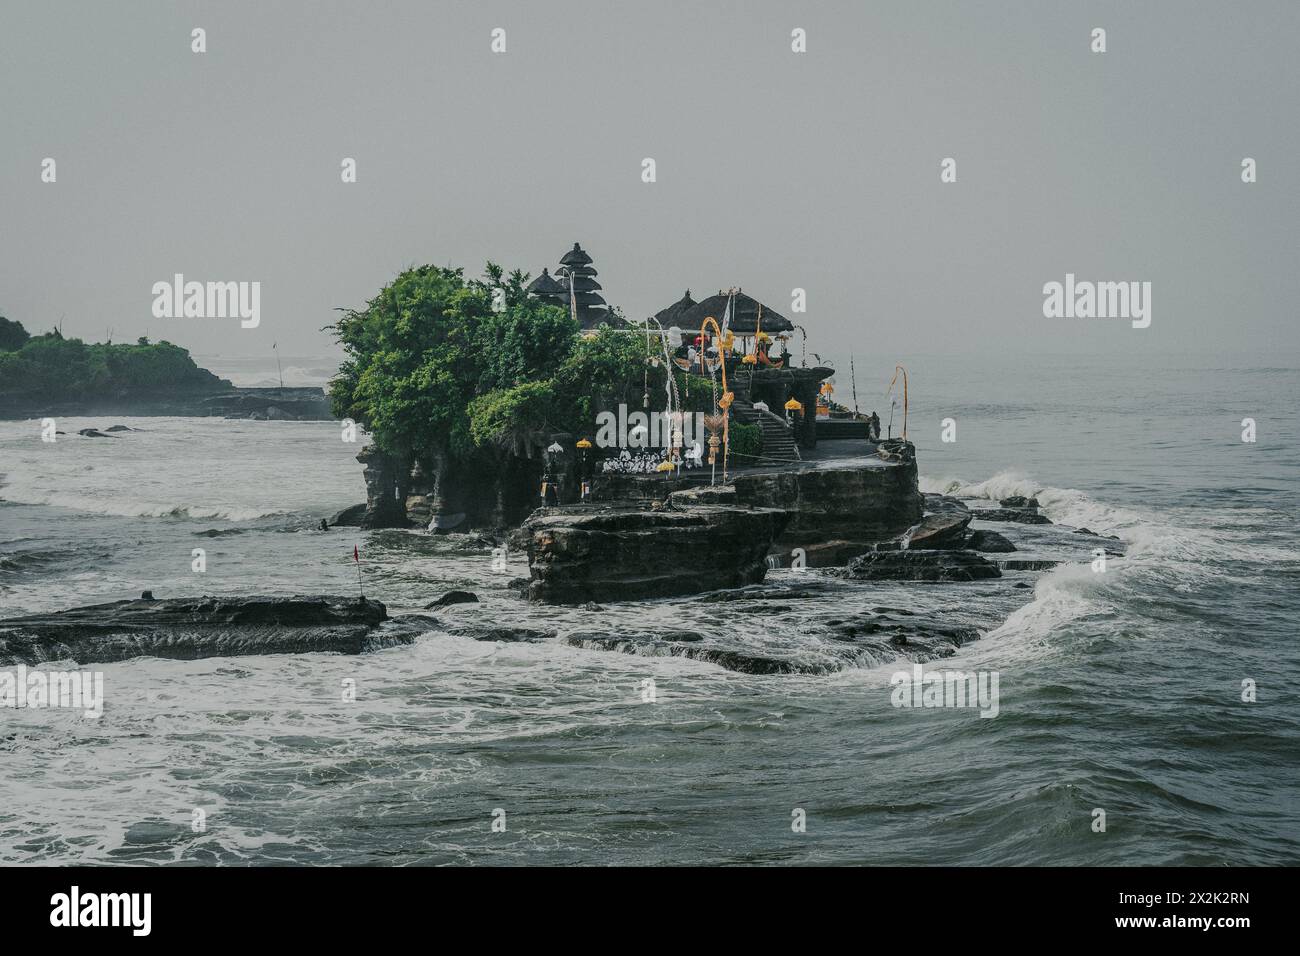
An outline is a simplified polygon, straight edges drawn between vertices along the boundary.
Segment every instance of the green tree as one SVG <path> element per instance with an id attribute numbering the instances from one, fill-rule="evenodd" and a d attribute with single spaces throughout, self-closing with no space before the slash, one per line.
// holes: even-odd
<path id="1" fill-rule="evenodd" d="M 8 319 L 0 314 L 0 352 L 17 351 L 30 339 L 30 335 L 19 321 Z"/>
<path id="2" fill-rule="evenodd" d="M 382 450 L 401 455 L 469 460 L 480 446 L 499 437 L 511 422 L 501 412 L 508 408 L 519 417 L 513 428 L 545 424 L 546 389 L 537 387 L 551 378 L 556 362 L 571 349 L 578 328 L 562 309 L 545 305 L 523 292 L 528 276 L 517 270 L 509 274 L 490 262 L 484 281 L 465 281 L 462 270 L 425 266 L 404 271 L 361 310 L 346 310 L 332 329 L 348 355 L 329 390 L 335 415 L 363 422 Z M 502 311 L 493 311 L 497 288 L 504 291 Z M 470 403 L 484 397 L 471 414 Z"/>
<path id="3" fill-rule="evenodd" d="M 596 414 L 624 402 L 639 409 L 648 390 L 653 408 L 662 408 L 667 374 L 676 375 L 678 393 L 688 410 L 712 410 L 711 380 L 664 365 L 660 343 L 640 333 L 605 326 L 583 334 L 565 309 L 544 304 L 524 291 L 529 275 L 488 262 L 483 280 L 464 280 L 463 270 L 424 265 L 401 273 L 361 310 L 346 310 L 331 328 L 347 355 L 329 389 L 334 413 L 363 423 L 380 449 L 391 454 L 473 466 L 489 472 L 508 456 L 529 456 L 550 431 L 594 434 Z"/>
<path id="4" fill-rule="evenodd" d="M 76 400 L 137 392 L 215 391 L 224 385 L 221 379 L 196 365 L 186 350 L 167 342 L 145 345 L 88 344 L 77 338 L 65 338 L 57 331 L 28 338 L 17 351 L 0 352 L 0 394 L 22 394 L 58 401 Z"/>

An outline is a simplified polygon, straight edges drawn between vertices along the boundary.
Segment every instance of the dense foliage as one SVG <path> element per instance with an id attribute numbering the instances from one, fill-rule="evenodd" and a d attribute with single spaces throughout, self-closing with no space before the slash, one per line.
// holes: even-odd
<path id="1" fill-rule="evenodd" d="M 740 464 L 749 464 L 759 457 L 762 446 L 762 433 L 759 425 L 732 421 L 729 426 L 728 442 L 729 446 L 729 456 Z"/>
<path id="2" fill-rule="evenodd" d="M 29 340 L 30 336 L 20 322 L 10 320 L 4 316 L 0 316 L 0 352 L 17 350 Z"/>
<path id="3" fill-rule="evenodd" d="M 150 343 L 142 338 L 135 345 L 87 343 L 77 338 L 65 338 L 57 331 L 28 338 L 24 330 L 17 349 L 0 348 L 0 394 L 12 394 L 52 401 L 71 401 L 146 392 L 154 393 L 214 390 L 223 386 L 222 380 L 195 365 L 187 350 L 167 342 Z M 10 334 L 9 341 L 18 342 L 20 337 Z"/>
<path id="4" fill-rule="evenodd" d="M 466 280 L 461 269 L 425 266 L 404 271 L 361 310 L 347 310 L 331 328 L 348 355 L 329 391 L 335 415 L 362 422 L 382 450 L 404 456 L 446 456 L 464 462 L 504 453 L 526 454 L 554 431 L 591 436 L 597 413 L 623 402 L 641 409 L 643 392 L 649 390 L 654 409 L 666 406 L 664 362 L 646 362 L 661 346 L 640 335 L 604 327 L 584 337 L 566 310 L 545 304 L 523 291 L 529 276 L 516 270 L 508 274 L 490 262 L 483 280 Z M 712 406 L 710 381 L 693 375 L 689 408 Z M 687 376 L 678 372 L 679 394 L 685 392 Z M 494 310 L 494 295 L 500 295 L 499 310 Z"/>

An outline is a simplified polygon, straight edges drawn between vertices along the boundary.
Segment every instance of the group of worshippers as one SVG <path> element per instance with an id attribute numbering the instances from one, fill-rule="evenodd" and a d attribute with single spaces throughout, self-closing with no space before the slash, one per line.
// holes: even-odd
<path id="1" fill-rule="evenodd" d="M 664 462 L 668 462 L 676 467 L 695 468 L 703 466 L 701 445 L 697 442 L 694 448 L 687 450 L 687 455 L 675 460 L 667 451 L 645 451 L 635 454 L 626 449 L 622 450 L 618 456 L 602 459 L 599 464 L 600 472 L 604 474 L 653 474 L 659 471 Z"/>

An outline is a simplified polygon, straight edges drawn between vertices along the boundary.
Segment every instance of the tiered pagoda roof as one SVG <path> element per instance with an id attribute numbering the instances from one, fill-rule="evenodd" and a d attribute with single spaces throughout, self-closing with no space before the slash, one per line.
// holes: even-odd
<path id="1" fill-rule="evenodd" d="M 597 271 L 593 266 L 591 257 L 575 242 L 573 248 L 560 259 L 560 267 L 553 278 L 545 268 L 542 274 L 527 287 L 528 292 L 560 307 L 573 310 L 584 330 L 592 329 L 601 324 L 615 324 L 616 320 L 603 297 L 598 292 L 603 288 L 596 279 Z"/>

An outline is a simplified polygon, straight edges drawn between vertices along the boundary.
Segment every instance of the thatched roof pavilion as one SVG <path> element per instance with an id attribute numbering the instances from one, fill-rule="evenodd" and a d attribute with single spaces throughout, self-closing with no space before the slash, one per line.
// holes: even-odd
<path id="1" fill-rule="evenodd" d="M 794 331 L 794 326 L 788 319 L 744 293 L 736 292 L 730 328 L 737 336 L 752 336 L 760 329 L 759 310 L 761 306 L 761 331 L 772 334 Z M 671 324 L 690 331 L 699 330 L 705 318 L 712 316 L 721 325 L 726 309 L 728 297 L 727 293 L 718 293 L 678 312 L 671 323 L 665 322 L 665 326 Z M 663 311 L 671 312 L 683 303 L 679 302 Z"/>
<path id="2" fill-rule="evenodd" d="M 552 301 L 556 304 L 564 304 L 563 300 L 567 300 L 567 293 L 564 285 L 563 285 L 550 275 L 548 269 L 544 268 L 541 274 L 526 287 L 525 291 L 529 293 Z"/>
<path id="3" fill-rule="evenodd" d="M 689 288 L 680 300 L 655 314 L 655 319 L 665 328 L 676 326 L 680 328 L 685 328 L 680 317 L 697 304 L 691 296 Z"/>

